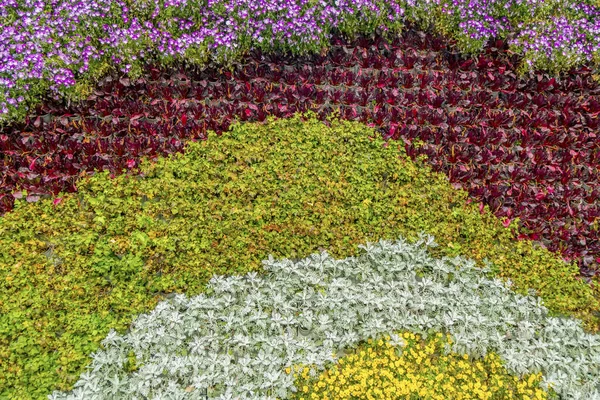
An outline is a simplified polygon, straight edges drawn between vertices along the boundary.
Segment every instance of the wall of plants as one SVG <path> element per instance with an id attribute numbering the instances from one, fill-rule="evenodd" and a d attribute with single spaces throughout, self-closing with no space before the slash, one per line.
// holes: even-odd
<path id="1" fill-rule="evenodd" d="M 0 17 L 0 399 L 159 398 L 324 398 L 440 397 L 450 385 L 458 398 L 600 398 L 600 348 L 597 333 L 600 329 L 599 145 L 600 111 L 600 3 L 595 0 L 430 0 L 288 0 L 266 1 L 230 0 L 3 0 Z M 362 247 L 369 255 L 353 258 Z"/>

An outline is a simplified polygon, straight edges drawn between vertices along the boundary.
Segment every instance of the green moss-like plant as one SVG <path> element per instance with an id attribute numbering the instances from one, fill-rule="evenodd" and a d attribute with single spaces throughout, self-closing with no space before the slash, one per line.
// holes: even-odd
<path id="1" fill-rule="evenodd" d="M 433 235 L 441 246 L 435 249 L 436 255 L 463 255 L 481 262 L 486 258 L 494 263 L 498 275 L 511 278 L 520 292 L 533 287 L 554 312 L 581 317 L 590 329 L 599 327 L 593 312 L 600 305 L 590 286 L 575 279 L 577 267 L 528 242 L 516 242 L 515 235 L 487 210 L 482 215 L 475 204 L 466 204 L 466 192 L 454 190 L 445 177 L 409 160 L 396 142 L 386 146 L 377 131 L 357 123 L 332 120 L 330 128 L 310 115 L 304 118 L 298 115 L 288 120 L 270 120 L 265 124 L 234 124 L 231 132 L 199 142 L 188 143 L 185 153 L 141 165 L 142 176 L 122 175 L 112 179 L 104 171 L 81 181 L 77 193 L 65 195 L 59 205 L 47 200 L 32 204 L 18 201 L 14 210 L 0 219 L 0 398 L 43 398 L 54 389 L 69 390 L 110 328 L 125 329 L 134 315 L 148 311 L 168 292 L 200 294 L 213 274 L 239 274 L 261 269 L 261 261 L 271 254 L 277 258 L 303 258 L 324 247 L 336 259 L 358 254 L 358 244 L 402 236 L 415 240 L 420 230 Z"/>

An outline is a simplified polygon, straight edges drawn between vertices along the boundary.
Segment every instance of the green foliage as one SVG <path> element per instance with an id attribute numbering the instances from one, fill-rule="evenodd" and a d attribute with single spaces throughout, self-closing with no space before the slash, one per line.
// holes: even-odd
<path id="1" fill-rule="evenodd" d="M 461 255 L 483 262 L 487 257 L 501 277 L 510 277 L 520 291 L 533 287 L 552 311 L 582 317 L 589 328 L 597 329 L 598 318 L 591 313 L 600 305 L 589 286 L 574 278 L 578 268 L 527 242 L 516 242 L 515 235 L 488 211 L 481 214 L 475 204 L 466 205 L 467 193 L 452 189 L 445 177 L 409 160 L 395 141 L 386 146 L 377 132 L 358 123 L 332 120 L 330 128 L 310 115 L 306 122 L 298 115 L 288 120 L 270 120 L 265 124 L 234 124 L 231 132 L 199 142 L 189 142 L 185 153 L 141 164 L 141 176 L 121 175 L 111 180 L 105 171 L 80 181 L 78 193 L 64 195 L 62 202 L 55 206 L 48 199 L 32 204 L 19 201 L 13 211 L 0 218 L 0 370 L 0 398 L 42 398 L 53 389 L 68 390 L 111 327 L 124 331 L 134 315 L 148 311 L 168 292 L 200 294 L 213 274 L 238 274 L 261 270 L 261 261 L 271 254 L 276 258 L 303 258 L 324 247 L 336 259 L 358 254 L 358 244 L 403 236 L 413 241 L 420 230 L 433 235 L 441 246 L 431 251 L 438 255 Z"/>

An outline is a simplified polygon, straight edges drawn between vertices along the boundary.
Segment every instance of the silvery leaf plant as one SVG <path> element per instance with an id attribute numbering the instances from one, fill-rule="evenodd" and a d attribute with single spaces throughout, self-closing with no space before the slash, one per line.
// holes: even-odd
<path id="1" fill-rule="evenodd" d="M 285 259 L 277 262 L 271 255 L 264 262 L 265 274 L 249 273 L 244 276 L 214 277 L 208 284 L 208 293 L 190 298 L 180 294 L 158 304 L 152 312 L 137 317 L 126 334 L 109 333 L 102 343 L 102 349 L 92 355 L 92 361 L 71 392 L 55 392 L 48 397 L 52 400 L 99 399 L 282 399 L 296 391 L 293 375 L 284 370 L 301 364 L 312 365 L 311 375 L 315 376 L 364 340 L 390 334 L 400 354 L 404 341 L 393 332 L 408 330 L 427 336 L 433 332 L 449 332 L 455 341 L 444 350 L 481 357 L 492 350 L 502 356 L 508 370 L 515 374 L 543 372 L 545 388 L 550 384 L 565 399 L 600 399 L 600 337 L 584 332 L 579 320 L 551 317 L 539 298 L 517 294 L 510 289 L 510 284 L 489 276 L 489 268 L 477 268 L 474 262 L 460 257 L 435 259 L 426 250 L 437 245 L 431 236 L 422 235 L 417 242 L 381 240 L 377 243 L 358 246 L 367 252 L 338 261 L 323 251 L 296 262 Z M 125 367 L 131 354 L 135 355 L 137 369 L 129 372 Z"/>

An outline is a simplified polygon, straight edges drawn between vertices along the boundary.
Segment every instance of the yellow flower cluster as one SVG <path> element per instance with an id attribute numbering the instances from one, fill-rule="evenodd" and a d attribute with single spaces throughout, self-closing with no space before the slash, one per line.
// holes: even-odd
<path id="1" fill-rule="evenodd" d="M 287 374 L 293 373 L 296 380 L 295 386 L 300 389 L 291 398 L 301 400 L 363 399 L 367 400 L 384 399 L 429 399 L 434 400 L 457 399 L 509 399 L 540 400 L 554 397 L 554 391 L 548 392 L 540 388 L 541 374 L 533 374 L 520 378 L 509 374 L 502 364 L 498 355 L 490 353 L 482 359 L 471 359 L 466 355 L 451 353 L 446 356 L 443 350 L 446 345 L 452 344 L 451 336 L 439 333 L 429 340 L 424 340 L 417 334 L 406 332 L 401 334 L 406 345 L 402 348 L 398 348 L 389 343 L 390 337 L 376 341 L 370 339 L 352 354 L 340 359 L 338 363 L 320 374 L 313 377 L 309 374 L 312 367 L 304 366 L 296 366 L 286 369 Z"/>

